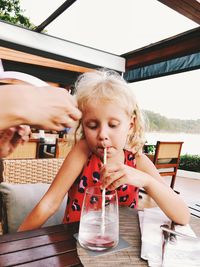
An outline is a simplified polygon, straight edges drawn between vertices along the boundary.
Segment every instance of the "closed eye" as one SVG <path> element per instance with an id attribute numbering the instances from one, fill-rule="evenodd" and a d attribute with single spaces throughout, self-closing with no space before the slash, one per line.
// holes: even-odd
<path id="1" fill-rule="evenodd" d="M 119 126 L 120 125 L 119 121 L 118 123 L 109 123 L 109 127 L 111 128 L 115 128 Z"/>
<path id="2" fill-rule="evenodd" d="M 86 128 L 87 127 L 90 129 L 96 129 L 98 126 L 99 125 L 95 122 L 90 122 L 86 124 Z"/>

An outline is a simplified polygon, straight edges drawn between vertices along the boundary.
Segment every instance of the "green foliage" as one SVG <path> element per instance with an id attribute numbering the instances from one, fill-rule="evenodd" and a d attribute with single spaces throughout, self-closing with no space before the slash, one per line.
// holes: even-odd
<path id="1" fill-rule="evenodd" d="M 179 169 L 185 170 L 189 171 L 200 172 L 200 156 L 196 155 L 192 155 L 186 154 L 187 155 L 182 155 L 180 158 Z"/>
<path id="2" fill-rule="evenodd" d="M 147 131 L 156 131 L 175 132 L 195 133 L 200 133 L 200 119 L 196 120 L 189 120 L 173 119 L 169 119 L 156 113 L 150 111 L 144 110 L 144 113 L 147 119 L 148 123 L 148 127 Z"/>
<path id="3" fill-rule="evenodd" d="M 24 11 L 24 10 L 21 9 L 20 4 L 20 0 L 0 0 L 0 19 L 7 22 L 17 25 L 25 27 L 31 29 L 35 28 L 35 24 L 31 23 L 29 18 L 23 15 Z"/>
<path id="4" fill-rule="evenodd" d="M 146 149 L 146 153 L 154 155 L 155 154 L 156 146 L 154 145 L 148 145 Z"/>

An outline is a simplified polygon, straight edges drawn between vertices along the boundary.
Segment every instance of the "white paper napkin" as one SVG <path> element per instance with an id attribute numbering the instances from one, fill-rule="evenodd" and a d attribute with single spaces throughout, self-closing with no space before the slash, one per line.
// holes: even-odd
<path id="1" fill-rule="evenodd" d="M 144 211 L 139 211 L 140 228 L 141 228 L 142 237 L 141 258 L 142 258 L 148 261 L 148 266 L 155 267 L 200 267 L 200 241 L 192 240 L 177 236 L 177 242 L 174 244 L 167 243 L 165 250 L 164 262 L 162 264 L 162 241 L 163 243 L 162 235 L 162 231 L 159 225 L 165 224 L 169 224 L 170 222 L 169 218 L 158 208 L 152 208 L 148 209 L 144 209 Z M 188 235 L 195 236 L 195 234 L 189 224 L 184 226 L 176 226 L 175 230 Z"/>

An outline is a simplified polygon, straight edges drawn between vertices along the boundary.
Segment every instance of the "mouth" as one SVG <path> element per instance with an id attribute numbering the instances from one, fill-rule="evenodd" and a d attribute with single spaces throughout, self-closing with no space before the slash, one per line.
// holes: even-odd
<path id="1" fill-rule="evenodd" d="M 97 146 L 97 151 L 99 155 L 103 156 L 104 154 L 104 149 L 106 149 L 104 147 L 100 146 L 98 148 Z M 107 147 L 106 150 L 107 148 L 107 153 L 108 155 L 110 150 L 111 148 L 112 147 Z"/>
<path id="2" fill-rule="evenodd" d="M 99 153 L 103 153 L 104 151 L 104 147 L 102 147 L 98 146 L 97 149 L 97 150 Z"/>

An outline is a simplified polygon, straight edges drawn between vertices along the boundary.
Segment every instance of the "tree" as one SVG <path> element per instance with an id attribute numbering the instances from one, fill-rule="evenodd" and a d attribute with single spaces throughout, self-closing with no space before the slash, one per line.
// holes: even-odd
<path id="1" fill-rule="evenodd" d="M 200 133 L 200 119 L 196 120 L 189 120 L 173 119 L 169 119 L 157 113 L 151 112 L 153 111 L 143 110 L 144 114 L 145 114 L 146 122 L 148 126 L 147 131 L 156 131 L 175 132 L 195 133 Z"/>
<path id="2" fill-rule="evenodd" d="M 24 11 L 24 10 L 21 9 L 20 4 L 20 0 L 0 0 L 0 19 L 4 21 L 6 21 L 13 24 L 25 27 L 31 29 L 35 28 L 35 24 L 31 23 L 29 18 L 23 15 Z"/>

